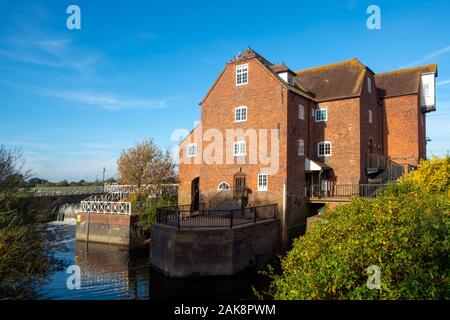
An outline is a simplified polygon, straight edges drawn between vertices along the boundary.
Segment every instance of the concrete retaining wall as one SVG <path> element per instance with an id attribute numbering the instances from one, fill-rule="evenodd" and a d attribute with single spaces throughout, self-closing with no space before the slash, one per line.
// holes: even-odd
<path id="1" fill-rule="evenodd" d="M 253 224 L 234 227 L 233 229 L 209 229 L 177 230 L 176 228 L 160 224 L 154 225 L 151 232 L 152 234 L 150 254 L 150 264 L 168 276 L 173 277 L 186 277 L 195 275 L 206 276 L 233 275 L 251 266 L 262 265 L 275 255 L 280 246 L 279 221 L 270 219 Z"/>
<path id="2" fill-rule="evenodd" d="M 128 215 L 96 214 L 92 213 L 90 214 L 82 213 L 77 215 L 76 240 L 95 242 L 119 245 L 126 245 L 132 247 L 139 246 L 145 239 L 144 235 L 139 232 L 136 224 L 138 216 Z"/>

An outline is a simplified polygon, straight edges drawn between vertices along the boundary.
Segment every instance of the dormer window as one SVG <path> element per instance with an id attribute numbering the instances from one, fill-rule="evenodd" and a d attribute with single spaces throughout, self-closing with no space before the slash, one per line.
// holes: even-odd
<path id="1" fill-rule="evenodd" d="M 247 108 L 246 106 L 243 106 L 235 108 L 235 122 L 243 122 L 247 121 Z"/>
<path id="2" fill-rule="evenodd" d="M 284 80 L 287 83 L 291 85 L 294 85 L 294 80 L 292 74 L 289 72 L 283 72 L 279 73 L 280 78 Z"/>
<path id="3" fill-rule="evenodd" d="M 248 64 L 242 64 L 244 65 L 240 65 L 236 66 L 236 84 L 237 86 L 247 84 L 248 82 Z"/>

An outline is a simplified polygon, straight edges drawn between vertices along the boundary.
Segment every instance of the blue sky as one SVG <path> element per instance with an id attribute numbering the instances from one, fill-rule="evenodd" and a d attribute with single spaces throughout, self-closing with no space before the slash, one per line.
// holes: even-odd
<path id="1" fill-rule="evenodd" d="M 91 0 L 14 1 L 0 0 L 0 143 L 21 147 L 28 168 L 32 169 L 35 175 L 55 181 L 101 178 L 101 168 L 105 166 L 107 176 L 115 176 L 115 163 L 122 149 L 151 136 L 161 147 L 171 147 L 177 144 L 171 134 L 177 129 L 190 130 L 200 118 L 198 104 L 226 63 L 241 50 L 249 46 L 274 63 L 281 62 L 296 70 L 357 57 L 377 73 L 421 64 L 438 63 L 437 111 L 427 118 L 428 135 L 432 140 L 428 146 L 428 154 L 445 155 L 450 148 L 450 34 L 450 1 L 285 1 L 281 2 L 245 1 L 98 1 Z M 366 8 L 374 3 L 381 8 L 382 30 L 366 29 Z M 66 9 L 71 3 L 81 7 L 81 30 L 67 30 L 66 25 Z"/>

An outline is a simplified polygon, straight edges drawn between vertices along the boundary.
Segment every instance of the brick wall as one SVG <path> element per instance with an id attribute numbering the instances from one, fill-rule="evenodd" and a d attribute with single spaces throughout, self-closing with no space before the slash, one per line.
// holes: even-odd
<path id="1" fill-rule="evenodd" d="M 247 144 L 247 155 L 243 157 L 230 157 L 235 160 L 233 164 L 219 164 L 215 163 L 202 166 L 201 170 L 200 187 L 202 194 L 202 201 L 208 202 L 209 198 L 217 193 L 218 183 L 225 182 L 234 186 L 234 175 L 239 172 L 246 174 L 246 184 L 251 190 L 249 201 L 251 205 L 274 203 L 281 205 L 283 185 L 286 177 L 286 149 L 286 123 L 287 119 L 286 108 L 287 91 L 282 86 L 260 63 L 256 58 L 247 61 L 249 72 L 249 80 L 247 85 L 235 86 L 235 66 L 240 63 L 229 64 L 225 69 L 211 91 L 203 102 L 201 107 L 203 134 L 211 129 L 218 129 L 225 139 L 227 129 L 241 129 L 244 133 L 249 129 L 255 129 L 259 138 L 259 129 L 268 129 L 268 151 L 273 146 L 270 137 L 272 129 L 279 129 L 279 168 L 277 173 L 269 175 L 268 192 L 257 191 L 257 176 L 265 166 L 258 164 L 249 164 L 250 160 L 249 155 L 254 143 L 250 143 L 250 136 L 244 136 Z M 247 122 L 235 123 L 234 118 L 235 107 L 247 106 Z M 223 140 L 224 152 L 222 159 L 226 160 L 226 154 L 233 155 L 233 144 L 225 145 L 227 141 Z M 203 149 L 207 146 L 209 142 L 203 142 Z"/>
<path id="2" fill-rule="evenodd" d="M 310 158 L 326 163 L 333 168 L 334 176 L 330 179 L 340 184 L 358 184 L 361 179 L 361 143 L 360 138 L 361 134 L 360 113 L 360 98 L 352 98 L 318 103 L 320 108 L 326 108 L 328 111 L 328 119 L 324 122 L 315 122 L 315 118 L 310 116 L 311 127 L 310 152 Z M 332 156 L 318 157 L 318 143 L 322 141 L 332 141 Z"/>
<path id="3" fill-rule="evenodd" d="M 373 72 L 367 70 L 360 99 L 361 106 L 360 110 L 361 128 L 360 126 L 361 143 L 360 154 L 361 160 L 361 164 L 360 168 L 361 172 L 361 183 L 367 183 L 366 166 L 367 168 L 367 154 L 375 154 L 384 155 L 383 142 L 383 107 L 378 103 L 376 85 Z M 368 89 L 368 78 L 371 78 L 372 89 L 370 93 Z M 372 113 L 372 123 L 369 122 L 369 109 Z"/>
<path id="4" fill-rule="evenodd" d="M 305 163 L 305 158 L 309 154 L 308 143 L 310 136 L 310 121 L 312 110 L 317 104 L 295 93 L 290 92 L 288 102 L 288 137 L 287 141 L 288 145 L 287 152 L 287 184 L 286 203 L 288 215 L 286 217 L 288 227 L 287 234 L 288 238 L 300 233 L 305 226 L 308 211 L 306 207 L 304 190 L 305 180 L 305 173 L 304 169 Z M 305 156 L 300 156 L 298 153 L 299 141 L 301 139 L 305 142 Z M 304 106 L 304 119 L 299 119 L 299 105 Z"/>
<path id="5" fill-rule="evenodd" d="M 404 96 L 387 98 L 384 100 L 385 124 L 385 144 L 386 154 L 393 160 L 401 164 L 412 164 L 417 165 L 420 158 L 425 156 L 425 126 L 421 130 L 420 117 L 419 95 L 406 95 Z"/>
<path id="6" fill-rule="evenodd" d="M 179 145 L 179 175 L 178 198 L 178 203 L 181 205 L 191 204 L 191 181 L 200 176 L 200 167 L 201 169 L 200 157 L 187 157 L 187 145 L 190 143 L 196 143 L 199 148 L 198 150 L 198 154 L 202 153 L 201 152 L 201 137 L 202 139 L 201 125 L 197 125 L 190 133 Z"/>

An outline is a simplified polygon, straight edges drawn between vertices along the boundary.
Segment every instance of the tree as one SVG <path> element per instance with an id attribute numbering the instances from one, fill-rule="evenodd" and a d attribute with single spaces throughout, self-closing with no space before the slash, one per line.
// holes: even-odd
<path id="1" fill-rule="evenodd" d="M 25 180 L 29 178 L 31 172 L 23 170 L 24 162 L 20 150 L 16 148 L 12 149 L 7 149 L 4 145 L 0 145 L 0 211 L 4 210 L 8 210 L 12 203 L 20 192 L 23 192 L 23 188 L 26 184 Z"/>
<path id="2" fill-rule="evenodd" d="M 175 166 L 171 156 L 169 150 L 163 151 L 155 144 L 153 139 L 148 139 L 128 149 L 122 151 L 120 157 L 117 162 L 119 178 L 122 184 L 133 185 L 137 187 L 138 193 L 138 199 L 140 199 L 141 195 L 145 195 L 147 186 L 150 185 L 158 185 L 164 183 L 173 182 L 175 175 Z"/>
<path id="3" fill-rule="evenodd" d="M 39 230 L 40 215 L 31 208 L 26 197 L 20 197 L 25 195 L 26 180 L 29 176 L 29 171 L 23 171 L 24 162 L 19 149 L 7 149 L 0 144 L 0 299 L 10 298 L 22 299 L 33 298 L 37 291 L 35 290 L 40 282 L 39 276 L 46 273 L 48 265 L 44 252 L 45 242 Z"/>

